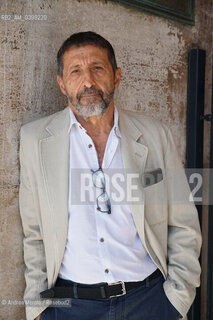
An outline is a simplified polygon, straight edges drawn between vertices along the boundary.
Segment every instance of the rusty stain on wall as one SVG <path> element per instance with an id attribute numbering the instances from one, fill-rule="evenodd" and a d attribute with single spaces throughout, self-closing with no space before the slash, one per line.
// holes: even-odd
<path id="1" fill-rule="evenodd" d="M 0 14 L 46 15 L 47 20 L 37 20 L 13 21 L 0 20 L 0 61 L 1 69 L 0 88 L 0 214 L 0 280 L 1 288 L 0 299 L 7 298 L 21 299 L 25 285 L 23 273 L 24 269 L 22 247 L 22 231 L 18 208 L 19 163 L 18 159 L 19 141 L 19 131 L 22 124 L 63 109 L 66 105 L 66 100 L 61 94 L 56 82 L 56 53 L 63 41 L 71 34 L 75 32 L 90 30 L 99 32 L 111 42 L 115 49 L 118 65 L 122 67 L 122 79 L 120 87 L 116 95 L 116 105 L 124 109 L 149 114 L 167 123 L 172 131 L 183 162 L 185 157 L 186 104 L 187 94 L 187 54 L 189 47 L 199 47 L 207 50 L 206 97 L 206 112 L 210 111 L 212 51 L 212 25 L 213 17 L 211 0 L 196 0 L 196 23 L 194 27 L 185 26 L 178 23 L 121 6 L 117 4 L 100 0 L 68 1 L 21 0 L 15 1 L 5 0 L 0 3 Z M 20 320 L 25 319 L 24 307 L 11 306 L 1 306 L 0 313 L 0 320 L 7 319 Z M 209 147 L 209 128 L 205 126 L 205 151 L 204 162 L 208 167 Z"/>

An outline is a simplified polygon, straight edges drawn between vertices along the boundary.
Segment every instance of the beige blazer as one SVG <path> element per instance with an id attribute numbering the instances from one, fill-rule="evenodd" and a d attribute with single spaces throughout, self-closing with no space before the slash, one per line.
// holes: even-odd
<path id="1" fill-rule="evenodd" d="M 131 203 L 131 208 L 136 228 L 145 248 L 153 261 L 165 277 L 164 289 L 168 298 L 178 311 L 185 316 L 195 296 L 195 287 L 199 286 L 200 270 L 198 259 L 200 253 L 201 237 L 197 213 L 194 204 L 189 201 L 189 187 L 170 132 L 166 126 L 153 118 L 143 115 L 129 112 L 119 111 L 119 127 L 122 135 L 121 142 L 122 153 L 125 170 L 140 173 L 137 182 L 138 194 L 142 200 L 138 203 Z M 64 110 L 24 125 L 21 129 L 20 156 L 20 164 L 21 168 L 19 202 L 24 234 L 24 251 L 26 288 L 24 296 L 27 305 L 26 310 L 27 320 L 32 320 L 49 305 L 39 305 L 39 293 L 55 284 L 65 249 L 68 229 L 68 182 L 69 150 L 69 106 Z M 146 187 L 143 183 L 144 173 L 160 168 L 164 178 L 160 181 Z"/>

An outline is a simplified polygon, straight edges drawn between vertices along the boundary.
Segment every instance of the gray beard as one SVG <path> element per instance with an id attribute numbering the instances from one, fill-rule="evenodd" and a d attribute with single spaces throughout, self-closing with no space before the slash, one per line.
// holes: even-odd
<path id="1" fill-rule="evenodd" d="M 73 99 L 68 95 L 67 96 L 67 97 L 71 104 L 75 109 L 78 115 L 82 117 L 85 121 L 86 120 L 90 117 L 95 116 L 102 116 L 107 110 L 109 105 L 113 98 L 114 92 L 115 91 L 109 92 L 104 100 L 103 95 L 103 94 L 99 92 L 101 98 L 100 102 L 96 103 L 91 103 L 87 105 L 82 105 L 80 102 L 81 94 L 92 93 L 97 92 L 97 90 L 91 89 L 85 89 L 84 92 L 77 96 L 78 103 L 74 103 Z"/>
<path id="2" fill-rule="evenodd" d="M 108 108 L 108 104 L 104 103 L 106 102 L 104 101 L 103 100 L 98 103 L 92 103 L 86 106 L 79 103 L 79 104 L 74 105 L 72 104 L 76 110 L 79 116 L 80 116 L 85 120 L 86 120 L 90 117 L 95 116 L 101 116 L 106 112 Z"/>

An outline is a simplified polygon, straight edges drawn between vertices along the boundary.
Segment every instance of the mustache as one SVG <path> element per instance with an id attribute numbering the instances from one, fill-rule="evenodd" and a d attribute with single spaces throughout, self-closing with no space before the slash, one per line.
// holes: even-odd
<path id="1" fill-rule="evenodd" d="M 80 100 L 82 95 L 87 94 L 99 94 L 103 99 L 103 91 L 95 88 L 86 88 L 82 90 L 77 94 L 77 99 Z"/>

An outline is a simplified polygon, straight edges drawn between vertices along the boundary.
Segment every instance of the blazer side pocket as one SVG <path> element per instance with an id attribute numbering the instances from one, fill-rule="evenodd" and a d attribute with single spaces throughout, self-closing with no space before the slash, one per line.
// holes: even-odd
<path id="1" fill-rule="evenodd" d="M 144 194 L 145 214 L 146 218 L 149 223 L 149 225 L 153 225 L 161 223 L 166 221 L 167 219 L 167 200 L 166 187 L 166 183 L 165 179 L 162 179 L 161 181 L 148 186 L 144 188 Z"/>

